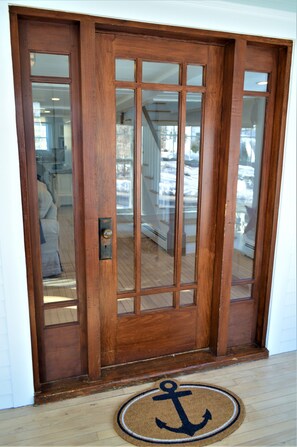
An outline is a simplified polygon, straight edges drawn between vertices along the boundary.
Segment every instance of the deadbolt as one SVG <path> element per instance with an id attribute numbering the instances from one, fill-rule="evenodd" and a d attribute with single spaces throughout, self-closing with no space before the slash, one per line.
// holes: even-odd
<path id="1" fill-rule="evenodd" d="M 112 235 L 112 230 L 110 229 L 105 229 L 102 234 L 105 239 L 111 239 Z"/>

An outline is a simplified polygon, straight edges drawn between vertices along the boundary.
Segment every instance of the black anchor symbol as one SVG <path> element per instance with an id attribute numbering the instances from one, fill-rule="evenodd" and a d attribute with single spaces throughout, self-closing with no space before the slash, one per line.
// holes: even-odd
<path id="1" fill-rule="evenodd" d="M 170 380 L 160 382 L 160 389 L 167 394 L 164 394 L 153 397 L 153 400 L 158 401 L 171 399 L 180 418 L 182 425 L 178 428 L 174 428 L 169 426 L 164 422 L 157 418 L 155 419 L 157 424 L 159 428 L 163 429 L 164 428 L 169 431 L 176 433 L 183 433 L 192 436 L 199 430 L 200 430 L 213 418 L 210 412 L 207 408 L 203 416 L 203 421 L 198 424 L 194 424 L 189 421 L 188 417 L 183 408 L 178 398 L 193 394 L 190 390 L 185 391 L 181 391 L 175 392 L 178 386 L 175 382 Z"/>

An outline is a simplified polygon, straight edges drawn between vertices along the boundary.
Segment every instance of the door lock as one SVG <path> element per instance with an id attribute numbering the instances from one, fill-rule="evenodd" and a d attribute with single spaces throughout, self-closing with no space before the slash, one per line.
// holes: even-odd
<path id="1" fill-rule="evenodd" d="M 112 219 L 110 218 L 99 218 L 98 220 L 99 246 L 99 259 L 101 260 L 112 259 L 112 238 L 113 234 L 112 229 Z"/>

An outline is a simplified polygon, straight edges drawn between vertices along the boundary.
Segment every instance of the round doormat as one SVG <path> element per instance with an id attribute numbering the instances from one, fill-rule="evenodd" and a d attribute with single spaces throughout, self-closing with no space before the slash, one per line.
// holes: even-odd
<path id="1" fill-rule="evenodd" d="M 118 434 L 127 441 L 138 446 L 156 446 L 161 445 L 172 446 L 188 444 L 201 447 L 219 441 L 232 433 L 240 426 L 243 421 L 245 413 L 244 406 L 240 398 L 228 390 L 208 384 L 181 384 L 174 380 L 165 379 L 158 382 L 154 387 L 134 396 L 121 406 L 115 417 L 115 428 Z"/>

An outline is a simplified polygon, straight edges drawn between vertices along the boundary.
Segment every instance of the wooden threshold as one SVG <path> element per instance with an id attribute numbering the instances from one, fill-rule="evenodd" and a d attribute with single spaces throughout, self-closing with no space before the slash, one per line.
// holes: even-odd
<path id="1" fill-rule="evenodd" d="M 41 385 L 41 391 L 35 393 L 35 404 L 37 405 L 80 396 L 88 395 L 112 389 L 120 388 L 126 386 L 130 386 L 160 379 L 164 377 L 170 377 L 174 376 L 219 368 L 245 362 L 258 360 L 268 358 L 269 354 L 267 349 L 249 345 L 229 349 L 226 356 L 217 357 L 208 350 L 193 351 L 185 353 L 171 355 L 158 358 L 115 366 L 102 368 L 102 375 L 100 379 L 95 381 L 91 381 L 85 376 L 78 378 L 67 379 L 59 382 L 52 382 Z"/>

